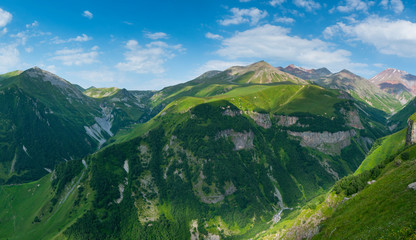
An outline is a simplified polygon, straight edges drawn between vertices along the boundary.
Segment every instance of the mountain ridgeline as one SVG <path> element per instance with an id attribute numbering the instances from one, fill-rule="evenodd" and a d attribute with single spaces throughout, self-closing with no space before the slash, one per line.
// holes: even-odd
<path id="1" fill-rule="evenodd" d="M 107 139 L 114 135 L 120 128 L 125 127 L 133 122 L 137 122 L 150 111 L 143 105 L 139 95 L 146 99 L 150 97 L 148 92 L 130 97 L 94 99 L 83 94 L 76 86 L 53 74 L 38 68 L 34 68 L 21 72 L 13 72 L 3 77 L 0 81 L 0 96 L 1 100 L 0 109 L 1 132 L 0 139 L 1 150 L 0 159 L 0 181 L 8 183 L 22 182 L 38 179 L 54 169 L 57 163 L 83 157 L 95 151 L 103 145 Z"/>
<path id="2" fill-rule="evenodd" d="M 365 198 L 368 191 L 362 184 L 352 190 L 346 187 L 347 180 L 359 175 L 359 182 L 377 180 L 373 191 L 380 191 L 383 176 L 393 179 L 404 167 L 406 183 L 411 180 L 413 152 L 408 153 L 407 161 L 402 168 L 393 164 L 408 148 L 403 141 L 405 130 L 390 134 L 407 126 L 411 107 L 405 107 L 397 98 L 371 82 L 345 70 L 333 74 L 327 69 L 308 70 L 291 65 L 285 68 L 276 68 L 262 61 L 243 67 L 232 67 L 224 71 L 210 71 L 191 81 L 155 91 L 131 91 L 115 88 L 90 88 L 85 90 L 38 68 L 12 73 L 0 78 L 1 174 L 4 183 L 26 182 L 21 185 L 0 185 L 0 217 L 0 238 L 17 239 L 213 239 L 278 239 L 327 238 L 329 234 L 344 235 L 339 216 L 345 216 L 347 209 L 361 210 L 354 199 L 343 204 L 343 198 L 358 192 L 357 198 Z M 411 229 L 412 215 L 406 215 L 395 227 L 403 224 Z M 30 211 L 23 207 L 31 205 Z M 377 231 L 375 236 L 383 236 Z"/>

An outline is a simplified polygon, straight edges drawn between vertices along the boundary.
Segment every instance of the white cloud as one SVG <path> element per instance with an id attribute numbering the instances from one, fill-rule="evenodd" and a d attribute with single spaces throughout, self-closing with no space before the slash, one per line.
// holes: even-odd
<path id="1" fill-rule="evenodd" d="M 382 18 L 377 16 L 371 16 L 366 19 L 357 23 L 348 25 L 341 22 L 335 25 L 328 27 L 324 32 L 328 37 L 332 37 L 340 35 L 343 37 L 348 37 L 356 41 L 360 41 L 374 46 L 381 53 L 391 55 L 395 55 L 403 57 L 416 57 L 416 23 L 404 20 L 390 20 L 386 18 Z"/>
<path id="2" fill-rule="evenodd" d="M 404 9 L 404 5 L 402 1 L 400 0 L 383 0 L 379 3 L 386 9 L 391 9 L 397 14 L 402 13 Z"/>
<path id="3" fill-rule="evenodd" d="M 98 71 L 91 70 L 93 71 L 79 71 L 71 73 L 71 75 L 76 77 L 79 79 L 84 81 L 88 83 L 105 83 L 116 82 L 117 77 L 115 73 L 115 72 L 106 69 L 102 69 Z"/>
<path id="4" fill-rule="evenodd" d="M 16 70 L 17 65 L 19 62 L 19 52 L 16 44 L 14 44 L 10 45 L 0 46 L 0 72 L 6 72 L 14 70 Z"/>
<path id="5" fill-rule="evenodd" d="M 83 16 L 89 19 L 92 19 L 93 17 L 93 15 L 90 11 L 86 10 L 85 10 L 82 15 Z"/>
<path id="6" fill-rule="evenodd" d="M 233 37 L 222 40 L 222 47 L 216 52 L 221 56 L 231 59 L 240 59 L 245 58 L 250 59 L 254 58 L 261 59 L 271 59 L 274 61 L 283 61 L 294 62 L 312 67 L 320 67 L 324 66 L 336 70 L 340 70 L 343 68 L 349 68 L 353 70 L 367 66 L 364 64 L 350 62 L 350 52 L 342 49 L 333 49 L 330 43 L 325 42 L 318 39 L 311 39 L 311 40 L 289 35 L 290 30 L 286 28 L 267 24 L 263 26 L 258 27 L 242 32 L 237 32 Z"/>
<path id="7" fill-rule="evenodd" d="M 275 14 L 274 18 L 274 22 L 281 23 L 288 23 L 286 24 L 294 23 L 295 21 L 295 19 L 287 17 L 277 17 Z"/>
<path id="8" fill-rule="evenodd" d="M 246 9 L 233 8 L 230 10 L 233 15 L 223 20 L 219 20 L 219 24 L 226 26 L 231 25 L 235 25 L 243 23 L 248 23 L 251 25 L 256 25 L 260 20 L 264 18 L 268 15 L 267 11 L 263 11 L 253 7 L 254 8 Z"/>
<path id="9" fill-rule="evenodd" d="M 216 34 L 215 34 L 208 32 L 205 34 L 206 39 L 207 38 L 211 39 L 220 40 L 224 38 L 220 35 Z"/>
<path id="10" fill-rule="evenodd" d="M 286 1 L 287 0 L 273 0 L 269 1 L 269 4 L 274 7 L 278 5 L 280 5 Z"/>
<path id="11" fill-rule="evenodd" d="M 346 0 L 345 3 L 345 5 L 340 5 L 336 7 L 337 10 L 341 12 L 348 12 L 357 11 L 368 12 L 368 9 L 372 6 L 373 6 L 375 2 L 373 1 L 352 0 Z"/>
<path id="12" fill-rule="evenodd" d="M 34 21 L 34 22 L 30 24 L 26 24 L 26 28 L 31 28 L 39 26 L 39 23 L 36 21 Z"/>
<path id="13" fill-rule="evenodd" d="M 11 22 L 12 18 L 12 14 L 0 8 L 0 28 L 4 27 L 9 23 Z"/>
<path id="14" fill-rule="evenodd" d="M 252 0 L 238 0 L 241 2 L 250 2 Z"/>
<path id="15" fill-rule="evenodd" d="M 376 67 L 379 68 L 386 68 L 386 65 L 382 63 L 376 63 L 372 65 Z"/>
<path id="16" fill-rule="evenodd" d="M 3 28 L 0 32 L 0 36 L 2 36 L 6 34 L 8 32 L 7 28 Z"/>
<path id="17" fill-rule="evenodd" d="M 85 52 L 82 48 L 72 49 L 64 48 L 64 49 L 56 51 L 55 54 L 56 56 L 51 59 L 56 60 L 58 60 L 62 62 L 62 64 L 69 66 L 76 65 L 80 66 L 78 65 L 90 64 L 96 62 L 97 62 L 97 58 L 99 54 L 98 52 L 93 50 Z"/>
<path id="18" fill-rule="evenodd" d="M 168 34 L 162 32 L 150 33 L 148 32 L 144 35 L 148 38 L 154 40 L 161 39 L 165 39 L 169 38 Z"/>
<path id="19" fill-rule="evenodd" d="M 87 36 L 86 34 L 82 34 L 81 36 L 76 36 L 78 37 L 68 39 L 68 42 L 73 42 L 71 41 L 80 42 L 84 42 L 92 40 L 92 37 Z"/>
<path id="20" fill-rule="evenodd" d="M 293 0 L 293 2 L 296 6 L 304 8 L 308 11 L 313 11 L 321 8 L 321 5 L 319 3 L 312 0 Z"/>
<path id="21" fill-rule="evenodd" d="M 125 61 L 117 64 L 116 66 L 119 70 L 126 71 L 130 71 L 142 74 L 148 73 L 159 74 L 166 72 L 163 66 L 166 61 L 175 57 L 177 52 L 181 52 L 185 50 L 180 44 L 176 45 L 170 45 L 164 42 L 160 41 L 155 41 L 145 45 L 146 46 L 140 46 L 136 40 L 129 40 L 125 46 L 128 51 L 124 53 Z"/>
<path id="22" fill-rule="evenodd" d="M 29 47 L 25 48 L 25 51 L 28 53 L 32 53 L 34 49 L 32 48 L 34 47 Z"/>
<path id="23" fill-rule="evenodd" d="M 58 37 L 56 37 L 52 38 L 52 42 L 55 44 L 60 44 L 72 42 L 84 42 L 92 40 L 93 38 L 86 35 L 87 34 L 82 34 L 81 36 L 73 37 L 75 38 L 70 38 L 66 40 L 61 39 Z"/>

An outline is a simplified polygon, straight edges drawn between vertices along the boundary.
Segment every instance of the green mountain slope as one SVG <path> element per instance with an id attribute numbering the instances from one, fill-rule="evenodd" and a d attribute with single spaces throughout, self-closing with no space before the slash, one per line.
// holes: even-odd
<path id="1" fill-rule="evenodd" d="M 66 228 L 75 222 L 77 218 L 83 215 L 87 209 L 91 208 L 91 203 L 87 198 L 92 196 L 88 187 L 82 183 L 86 177 L 86 172 L 80 161 L 71 161 L 65 164 L 66 170 L 47 175 L 37 181 L 20 185 L 0 186 L 0 239 L 66 239 L 62 234 Z"/>
<path id="2" fill-rule="evenodd" d="M 404 130 L 379 140 L 354 175 L 347 176 L 336 183 L 331 191 L 311 201 L 299 210 L 293 211 L 278 224 L 259 234 L 259 239 L 273 239 L 278 236 L 284 239 L 300 239 L 304 238 L 313 239 L 414 239 L 416 235 L 416 219 L 414 203 L 416 199 L 416 148 L 414 144 L 404 146 L 405 139 L 410 139 L 408 135 L 415 135 L 412 131 Z"/>
<path id="3" fill-rule="evenodd" d="M 0 189 L 8 194 L 0 195 L 0 204 L 5 206 L 16 196 L 23 196 L 9 206 L 14 211 L 0 210 L 0 215 L 13 220 L 21 228 L 11 228 L 10 221 L 0 222 L 1 238 L 29 238 L 30 234 L 45 239 L 131 239 L 138 236 L 142 239 L 262 239 L 273 229 L 288 229 L 302 212 L 306 219 L 314 203 L 328 217 L 333 212 L 327 203 L 337 203 L 341 195 L 326 194 L 339 179 L 355 172 L 370 149 L 375 140 L 387 134 L 385 113 L 353 98 L 345 91 L 312 85 L 286 73 L 282 75 L 266 63 L 261 62 L 245 67 L 235 67 L 223 72 L 210 72 L 190 82 L 164 89 L 159 92 L 132 92 L 124 89 L 105 97 L 91 98 L 79 92 L 78 88 L 51 88 L 51 81 L 43 81 L 58 100 L 62 95 L 71 105 L 66 105 L 60 101 L 58 107 L 39 90 L 30 95 L 23 90 L 26 83 L 36 89 L 35 77 L 28 78 L 24 72 L 7 83 L 44 106 L 40 114 L 51 108 L 54 116 L 62 116 L 74 106 L 80 106 L 79 115 L 65 118 L 76 123 L 86 132 L 97 126 L 111 138 L 108 143 L 96 141 L 97 146 L 103 146 L 99 151 L 81 160 L 74 160 L 58 164 L 54 171 L 38 182 L 12 186 L 4 186 Z M 38 201 L 29 212 L 23 209 L 30 203 L 25 194 L 40 182 L 39 191 L 31 190 Z M 129 125 L 143 121 L 130 130 L 126 129 Z M 26 144 L 24 152 L 32 153 Z M 47 225 L 52 219 L 56 224 Z M 81 159 L 82 155 L 73 159 Z"/>
<path id="4" fill-rule="evenodd" d="M 287 73 L 280 71 L 264 61 L 262 61 L 243 67 L 232 67 L 222 72 L 216 71 L 210 71 L 191 81 L 162 89 L 152 97 L 152 106 L 156 108 L 156 112 L 162 110 L 166 105 L 175 100 L 185 96 L 202 97 L 206 97 L 213 96 L 225 93 L 233 89 L 252 84 L 258 85 L 279 84 L 308 84 L 306 81 Z"/>
<path id="5" fill-rule="evenodd" d="M 133 94 L 135 104 L 143 106 L 142 108 L 137 107 L 119 106 L 120 104 L 106 104 L 105 100 L 91 98 L 85 95 L 75 86 L 63 79 L 53 74 L 37 68 L 33 68 L 18 74 L 13 72 L 13 76 L 2 80 L 0 90 L 0 183 L 15 183 L 38 179 L 53 169 L 56 164 L 62 161 L 79 158 L 93 152 L 99 148 L 120 129 L 139 122 L 146 108 L 144 100 Z M 119 102 L 123 101 L 120 96 Z"/>
<path id="6" fill-rule="evenodd" d="M 399 130 L 405 128 L 407 125 L 407 119 L 415 112 L 416 106 L 416 99 L 413 99 L 406 104 L 404 108 L 396 113 L 388 119 L 388 124 L 389 128 L 393 131 Z"/>
<path id="7" fill-rule="evenodd" d="M 356 106 L 362 103 L 347 99 L 337 90 L 327 90 L 316 86 L 278 85 L 264 86 L 255 85 L 238 88 L 221 95 L 203 98 L 185 97 L 174 101 L 150 122 L 143 134 L 137 134 L 108 146 L 91 157 L 91 187 L 97 192 L 91 214 L 86 215 L 64 233 L 71 239 L 80 236 L 104 239 L 105 237 L 127 239 L 141 231 L 143 238 L 190 238 L 193 234 L 207 237 L 216 235 L 225 238 L 249 239 L 269 226 L 273 217 L 278 218 L 278 210 L 287 206 L 296 207 L 329 189 L 336 180 L 354 171 L 364 157 L 367 147 L 366 139 L 373 139 L 383 133 L 378 128 L 382 123 L 377 121 L 377 114 L 370 118 Z M 326 104 L 326 108 L 313 108 L 299 104 L 311 101 Z M 97 223 L 87 231 L 83 226 L 88 222 Z M 371 108 L 361 106 L 370 112 Z"/>
<path id="8" fill-rule="evenodd" d="M 379 164 L 387 158 L 393 156 L 404 149 L 405 145 L 406 128 L 400 131 L 393 134 L 377 140 L 374 144 L 368 156 L 364 160 L 356 171 L 356 174 L 362 173 L 364 171 L 369 170 L 373 168 Z"/>
<path id="9" fill-rule="evenodd" d="M 84 94 L 90 97 L 97 98 L 101 98 L 111 96 L 117 93 L 117 92 L 121 90 L 115 87 L 107 88 L 97 88 L 93 87 L 91 88 L 86 89 L 88 90 L 83 91 Z"/>
<path id="10" fill-rule="evenodd" d="M 331 217 L 323 223 L 321 231 L 314 239 L 343 239 L 347 238 L 368 239 L 414 239 L 416 236 L 416 217 L 415 212 L 416 191 L 408 186 L 416 181 L 416 150 L 414 147 L 405 151 L 386 167 L 374 183 L 370 185 L 349 200 L 339 206 Z M 409 159 L 403 160 L 405 152 Z"/>
<path id="11" fill-rule="evenodd" d="M 371 106 L 378 109 L 385 111 L 387 113 L 394 113 L 402 108 L 402 103 L 393 96 L 381 90 L 375 85 L 369 81 L 359 76 L 352 73 L 347 70 L 343 70 L 343 71 L 333 74 L 327 77 L 321 78 L 314 81 L 318 84 L 325 87 L 344 90 L 350 94 L 358 100 L 365 102 Z"/>

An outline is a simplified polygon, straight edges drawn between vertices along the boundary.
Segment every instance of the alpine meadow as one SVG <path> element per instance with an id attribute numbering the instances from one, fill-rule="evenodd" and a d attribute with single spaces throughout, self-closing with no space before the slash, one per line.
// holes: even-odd
<path id="1" fill-rule="evenodd" d="M 319 0 L 141 1 L 89 1 L 53 2 L 21 0 L 5 0 L 0 3 L 0 240 L 128 240 L 132 239 L 155 240 L 252 240 L 305 239 L 416 240 L 416 34 L 416 2 L 408 0 Z"/>

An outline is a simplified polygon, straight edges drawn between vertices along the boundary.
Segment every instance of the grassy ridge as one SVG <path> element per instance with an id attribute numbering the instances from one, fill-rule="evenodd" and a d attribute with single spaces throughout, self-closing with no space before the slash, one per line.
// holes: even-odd
<path id="1" fill-rule="evenodd" d="M 405 227 L 415 228 L 416 219 L 415 209 L 416 195 L 416 191 L 408 188 L 408 184 L 416 182 L 416 161 L 412 161 L 402 162 L 397 168 L 397 161 L 388 165 L 380 177 L 372 184 L 367 187 L 354 197 L 339 206 L 332 216 L 323 224 L 321 232 L 312 239 L 403 239 L 397 237 Z M 413 148 L 412 160 L 415 157 Z"/>
<path id="2" fill-rule="evenodd" d="M 78 205 L 73 205 L 79 197 L 78 194 L 79 190 L 78 185 L 83 174 L 78 175 L 67 187 L 58 199 L 54 207 L 52 201 L 55 195 L 55 190 L 51 186 L 51 182 L 52 174 L 48 174 L 39 180 L 34 182 L 17 185 L 5 186 L 0 186 L 0 239 L 29 239 L 59 239 L 64 238 L 62 232 L 79 218 L 91 205 L 88 201 L 80 201 Z"/>
<path id="3" fill-rule="evenodd" d="M 405 141 L 406 129 L 405 129 L 393 134 L 380 139 L 376 141 L 369 154 L 364 160 L 354 174 L 359 174 L 366 170 L 369 170 L 381 163 L 385 159 L 390 157 L 404 149 L 405 145 Z"/>
<path id="4" fill-rule="evenodd" d="M 90 88 L 84 91 L 83 93 L 87 96 L 94 98 L 99 98 L 108 97 L 113 95 L 117 93 L 117 92 L 121 90 L 115 87 L 111 87 L 109 88 Z"/>

